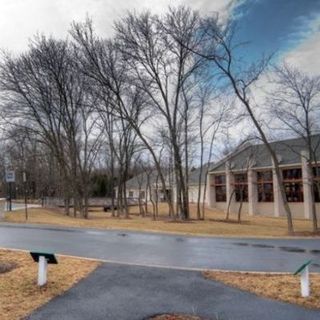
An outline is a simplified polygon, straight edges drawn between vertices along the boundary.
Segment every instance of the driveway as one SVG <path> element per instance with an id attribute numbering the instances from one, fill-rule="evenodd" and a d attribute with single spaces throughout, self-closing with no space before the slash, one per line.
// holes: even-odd
<path id="1" fill-rule="evenodd" d="M 90 319 L 99 320 L 143 320 L 155 314 L 177 312 L 181 313 L 196 314 L 212 320 L 289 320 L 316 320 L 320 319 L 320 311 L 309 310 L 303 308 L 258 297 L 255 295 L 226 286 L 221 283 L 204 279 L 199 272 L 110 264 L 104 264 L 84 280 L 63 295 L 56 298 L 33 313 L 28 319 L 33 320 L 51 319 L 56 320 L 86 320 Z"/>
<path id="2" fill-rule="evenodd" d="M 265 239 L 208 238 L 204 237 L 194 237 L 123 231 L 109 230 L 55 228 L 51 226 L 40 226 L 9 224 L 0 224 L 0 247 L 53 252 L 63 254 L 100 259 L 116 263 L 189 269 L 214 269 L 256 271 L 283 271 L 292 272 L 301 264 L 309 259 L 313 259 L 312 271 L 320 272 L 320 239 Z"/>

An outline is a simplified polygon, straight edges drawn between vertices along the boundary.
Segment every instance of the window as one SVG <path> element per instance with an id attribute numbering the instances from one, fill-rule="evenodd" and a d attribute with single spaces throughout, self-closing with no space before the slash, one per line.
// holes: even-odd
<path id="1" fill-rule="evenodd" d="M 216 198 L 216 202 L 226 202 L 226 176 L 224 175 L 216 175 L 214 178 L 214 182 Z"/>
<path id="2" fill-rule="evenodd" d="M 313 168 L 313 174 L 315 178 L 320 178 L 320 166 L 316 167 L 315 165 Z"/>
<path id="3" fill-rule="evenodd" d="M 258 202 L 272 202 L 274 201 L 273 192 L 273 177 L 272 172 L 270 169 L 269 171 L 265 171 L 257 172 L 257 184 L 258 198 Z"/>
<path id="4" fill-rule="evenodd" d="M 296 180 L 302 180 L 302 169 L 300 168 L 297 168 L 293 169 L 289 169 L 283 170 L 283 180 L 291 180 L 289 181 Z"/>
<path id="5" fill-rule="evenodd" d="M 289 202 L 303 202 L 303 192 L 302 173 L 302 169 L 300 168 L 296 168 L 294 169 L 287 169 L 282 171 L 283 175 L 283 181 L 285 189 L 287 200 Z"/>
<path id="6" fill-rule="evenodd" d="M 133 193 L 134 195 L 133 191 L 129 191 L 129 196 L 127 197 L 132 198 L 133 198 Z"/>
<path id="7" fill-rule="evenodd" d="M 313 167 L 314 183 L 314 201 L 316 202 L 320 202 L 320 166 L 316 167 Z"/>
<path id="8" fill-rule="evenodd" d="M 226 185 L 226 176 L 224 175 L 219 175 L 215 176 L 215 185 Z"/>
<path id="9" fill-rule="evenodd" d="M 237 202 L 248 202 L 248 186 L 247 173 L 243 173 L 239 174 L 235 174 L 234 176 L 234 178 L 235 184 L 234 182 L 235 193 L 235 197 Z"/>

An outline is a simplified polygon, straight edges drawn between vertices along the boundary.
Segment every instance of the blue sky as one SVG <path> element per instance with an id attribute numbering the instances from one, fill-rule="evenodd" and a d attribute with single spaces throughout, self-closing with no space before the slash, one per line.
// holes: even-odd
<path id="1" fill-rule="evenodd" d="M 241 52 L 249 60 L 254 60 L 258 58 L 263 54 L 267 54 L 276 53 L 276 57 L 279 59 L 288 52 L 293 50 L 303 43 L 307 39 L 311 37 L 315 33 L 320 31 L 320 0 L 248 0 L 246 1 L 238 1 L 231 14 L 237 26 L 237 41 L 250 41 L 249 45 L 244 47 Z"/>

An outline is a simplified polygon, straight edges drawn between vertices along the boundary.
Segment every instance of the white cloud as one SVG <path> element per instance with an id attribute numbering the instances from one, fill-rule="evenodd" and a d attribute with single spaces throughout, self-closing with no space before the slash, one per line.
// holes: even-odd
<path id="1" fill-rule="evenodd" d="M 38 33 L 50 34 L 59 37 L 66 37 L 71 21 L 83 21 L 88 14 L 94 21 L 96 29 L 99 34 L 107 37 L 113 34 L 113 21 L 118 19 L 128 10 L 135 10 L 140 11 L 144 9 L 148 9 L 158 13 L 164 12 L 168 6 L 175 6 L 183 4 L 199 10 L 203 13 L 209 13 L 214 11 L 218 11 L 222 12 L 222 16 L 226 16 L 231 9 L 236 0 L 147 0 L 83 0 L 0 0 L 0 47 L 14 51 L 23 51 L 27 46 L 28 40 Z"/>
<path id="2" fill-rule="evenodd" d="M 287 63 L 296 67 L 303 71 L 312 75 L 320 75 L 320 31 L 319 31 L 307 39 L 297 47 L 295 49 L 288 52 L 284 55 L 283 60 Z"/>
<path id="3" fill-rule="evenodd" d="M 299 43 L 297 44 L 291 49 L 283 53 L 279 61 L 283 61 L 303 71 L 312 75 L 320 75 L 320 62 L 319 58 L 320 54 L 320 16 L 312 16 L 308 22 L 304 19 L 305 23 L 294 35 L 299 38 Z"/>

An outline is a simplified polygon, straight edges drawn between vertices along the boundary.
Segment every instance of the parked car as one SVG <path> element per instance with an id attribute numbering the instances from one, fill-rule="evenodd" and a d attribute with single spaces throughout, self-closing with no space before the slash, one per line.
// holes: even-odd
<path id="1" fill-rule="evenodd" d="M 103 210 L 105 212 L 111 211 L 112 207 L 112 205 L 110 204 L 106 205 L 104 205 Z M 114 206 L 114 210 L 117 210 L 117 206 L 115 204 Z"/>

